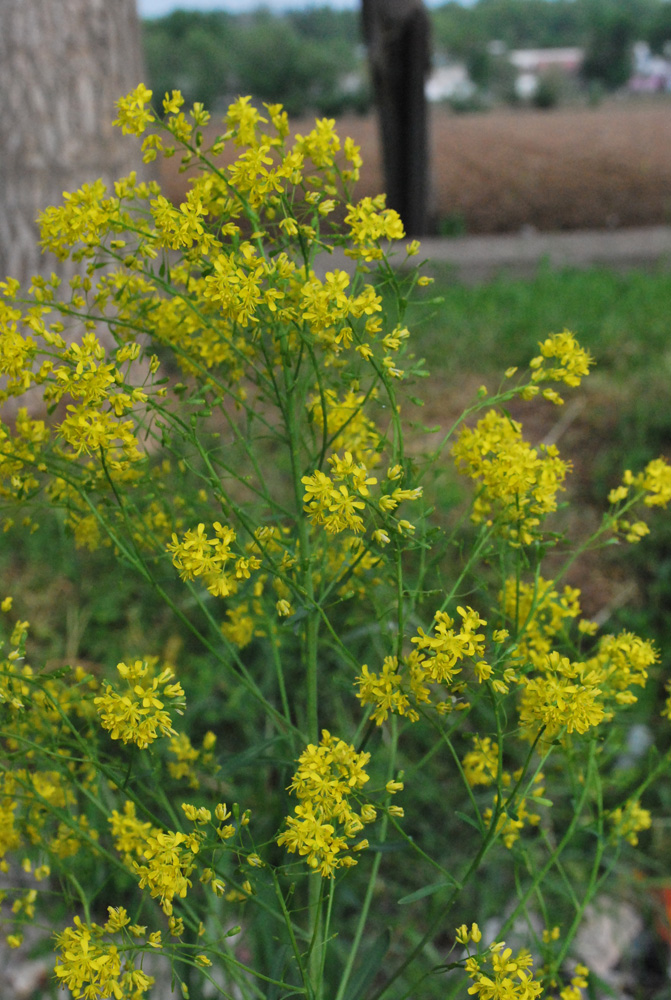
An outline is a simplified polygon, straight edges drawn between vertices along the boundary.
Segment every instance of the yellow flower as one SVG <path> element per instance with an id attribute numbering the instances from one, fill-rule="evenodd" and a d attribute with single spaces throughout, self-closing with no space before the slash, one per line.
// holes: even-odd
<path id="1" fill-rule="evenodd" d="M 346 851 L 363 849 L 368 842 L 350 843 L 365 824 L 375 819 L 374 810 L 356 812 L 350 803 L 352 796 L 365 785 L 370 778 L 364 769 L 370 758 L 369 753 L 357 753 L 354 748 L 323 730 L 319 746 L 309 744 L 299 759 L 299 766 L 289 787 L 299 800 L 292 816 L 287 817 L 285 830 L 277 839 L 278 844 L 305 857 L 309 866 L 325 877 L 331 877 L 337 868 L 351 866 L 357 862 Z"/>
<path id="2" fill-rule="evenodd" d="M 344 222 L 350 226 L 350 237 L 354 247 L 345 251 L 348 256 L 356 257 L 368 262 L 380 258 L 384 255 L 380 244 L 382 240 L 398 240 L 403 238 L 404 232 L 402 221 L 395 210 L 386 208 L 386 197 L 382 195 L 375 198 L 365 197 L 356 205 L 350 205 Z"/>
<path id="3" fill-rule="evenodd" d="M 490 785 L 496 778 L 498 771 L 498 744 L 492 741 L 490 737 L 473 736 L 473 749 L 466 754 L 462 762 L 462 767 L 467 781 L 471 787 L 478 785 Z"/>
<path id="4" fill-rule="evenodd" d="M 541 983 L 534 979 L 532 968 L 532 959 L 529 953 L 523 950 L 513 957 L 512 949 L 507 949 L 502 942 L 493 946 L 486 955 L 469 958 L 466 964 L 466 970 L 472 983 L 467 992 L 481 1000 L 533 1000 L 542 995 L 543 989 Z"/>
<path id="5" fill-rule="evenodd" d="M 179 90 L 173 90 L 170 96 L 167 91 L 163 100 L 163 108 L 164 114 L 177 114 L 184 103 L 184 98 Z"/>
<path id="6" fill-rule="evenodd" d="M 152 91 L 146 88 L 141 82 L 136 89 L 128 95 L 119 99 L 116 103 L 118 115 L 113 124 L 121 127 L 124 134 L 142 135 L 148 124 L 153 123 L 155 119 L 151 109 L 146 107 L 152 96 Z"/>
<path id="7" fill-rule="evenodd" d="M 192 884 L 189 877 L 195 866 L 195 855 L 198 851 L 198 841 L 195 835 L 188 836 L 180 832 L 162 831 L 158 830 L 147 837 L 142 854 L 146 864 L 133 862 L 133 869 L 139 877 L 140 888 L 148 887 L 152 897 L 158 897 L 165 913 L 171 915 L 173 896 L 184 898 Z"/>
<path id="8" fill-rule="evenodd" d="M 557 493 L 561 489 L 570 465 L 559 458 L 557 447 L 541 445 L 533 449 L 522 437 L 520 424 L 491 409 L 473 428 L 463 428 L 452 450 L 459 471 L 480 485 L 480 492 L 474 503 L 471 517 L 474 522 L 495 525 L 499 533 L 515 544 L 529 544 L 538 536 L 542 518 L 557 509 Z"/>
<path id="9" fill-rule="evenodd" d="M 361 669 L 361 674 L 355 678 L 355 682 L 359 689 L 357 696 L 362 703 L 375 705 L 375 709 L 371 714 L 371 718 L 379 726 L 386 720 L 390 712 L 403 716 L 407 716 L 410 721 L 416 721 L 419 717 L 416 711 L 412 709 L 408 696 L 402 689 L 403 679 L 402 674 L 399 670 L 397 657 L 392 656 L 386 656 L 383 662 L 382 669 L 379 674 L 369 671 L 368 666 L 364 664 Z"/>
<path id="10" fill-rule="evenodd" d="M 580 347 L 574 336 L 567 329 L 560 334 L 552 334 L 543 342 L 539 344 L 541 353 L 530 362 L 534 382 L 549 381 L 560 381 L 572 387 L 578 386 L 582 378 L 589 374 L 589 368 L 594 364 L 594 360 L 587 351 Z M 549 398 L 554 402 L 563 402 L 558 395 Z"/>
<path id="11" fill-rule="evenodd" d="M 126 689 L 119 693 L 110 685 L 106 684 L 104 693 L 93 700 L 103 727 L 109 731 L 112 739 L 126 743 L 133 742 L 143 750 L 159 736 L 176 736 L 176 731 L 172 728 L 170 715 L 164 708 L 164 700 L 171 701 L 178 710 L 184 706 L 184 691 L 179 683 L 172 683 L 175 674 L 169 666 L 156 675 L 155 668 L 157 658 L 147 658 L 128 665 L 122 662 L 117 665 L 117 670 L 126 684 Z"/>
<path id="12" fill-rule="evenodd" d="M 612 834 L 615 839 L 624 838 L 635 847 L 638 843 L 638 833 L 651 827 L 652 820 L 650 811 L 641 807 L 639 800 L 629 800 L 623 807 L 619 807 L 611 812 L 609 817 L 612 827 Z"/>
<path id="13" fill-rule="evenodd" d="M 154 979 L 135 968 L 126 956 L 122 967 L 121 955 L 117 945 L 103 941 L 104 928 L 94 923 L 84 924 L 79 917 L 75 917 L 73 926 L 56 935 L 56 944 L 60 954 L 54 970 L 63 987 L 67 986 L 75 999 L 112 996 L 119 998 L 130 993 L 139 1000 L 153 985 Z"/>

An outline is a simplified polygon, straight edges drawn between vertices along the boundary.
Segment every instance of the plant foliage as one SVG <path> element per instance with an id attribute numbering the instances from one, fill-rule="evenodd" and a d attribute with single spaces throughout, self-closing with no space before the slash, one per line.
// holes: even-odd
<path id="1" fill-rule="evenodd" d="M 562 531 L 560 498 L 571 466 L 553 444 L 532 446 L 504 407 L 512 400 L 543 398 L 552 407 L 587 376 L 594 361 L 568 330 L 546 336 L 523 369 L 509 368 L 491 396 L 484 387 L 428 455 L 408 428 L 415 383 L 426 375 L 405 320 L 409 301 L 426 280 L 410 267 L 420 245 L 402 246 L 402 223 L 381 197 L 353 200 L 360 151 L 326 119 L 294 138 L 279 104 L 259 112 L 246 97 L 229 105 L 221 134 L 207 148 L 202 137 L 209 116 L 198 103 L 185 115 L 181 93 L 165 94 L 160 123 L 143 85 L 119 102 L 117 125 L 142 139 L 145 159 L 176 152 L 198 169 L 179 207 L 131 174 L 114 185 L 88 184 L 40 217 L 43 249 L 80 265 L 75 277 L 2 282 L 0 358 L 4 402 L 19 408 L 0 428 L 0 492 L 7 530 L 21 537 L 57 519 L 73 546 L 105 555 L 99 585 L 113 596 L 127 576 L 164 614 L 134 632 L 121 661 L 45 663 L 10 593 L 2 601 L 5 641 L 0 668 L 0 851 L 13 886 L 4 916 L 10 945 L 20 947 L 24 926 L 63 910 L 54 974 L 76 997 L 137 998 L 149 994 L 163 966 L 188 998 L 208 988 L 225 997 L 388 998 L 474 995 L 482 1000 L 579 999 L 589 987 L 589 970 L 569 958 L 587 906 L 655 821 L 651 786 L 668 773 L 671 696 L 650 723 L 658 738 L 637 767 L 621 765 L 631 707 L 655 673 L 659 655 L 652 642 L 629 631 L 607 634 L 581 615 L 580 593 L 563 579 L 580 552 L 611 542 L 634 544 L 648 532 L 647 513 L 671 501 L 671 468 L 661 458 L 623 476 L 595 533 L 576 551 Z M 41 420 L 21 404 L 38 394 L 49 413 Z M 456 475 L 472 485 L 466 510 L 453 486 Z M 227 143 L 239 153 L 223 170 L 217 157 Z M 336 247 L 350 268 L 322 261 Z"/>

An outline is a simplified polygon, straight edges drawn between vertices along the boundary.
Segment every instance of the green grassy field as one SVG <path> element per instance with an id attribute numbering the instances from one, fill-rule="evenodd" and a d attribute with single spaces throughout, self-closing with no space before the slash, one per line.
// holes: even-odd
<path id="1" fill-rule="evenodd" d="M 495 390 L 504 371 L 511 365 L 526 366 L 547 334 L 569 328 L 597 361 L 592 373 L 579 389 L 566 392 L 566 406 L 557 408 L 545 403 L 517 405 L 512 412 L 532 441 L 542 440 L 567 415 L 567 426 L 558 443 L 561 453 L 572 460 L 575 469 L 568 486 L 573 502 L 582 505 L 586 521 L 602 515 L 608 491 L 620 481 L 624 468 L 637 469 L 660 454 L 671 459 L 671 341 L 670 332 L 671 272 L 617 274 L 604 269 L 554 271 L 544 267 L 533 280 L 501 279 L 475 287 L 454 283 L 446 269 L 427 290 L 410 315 L 417 354 L 425 359 L 431 377 L 417 389 L 425 401 L 425 423 L 444 422 L 447 414 L 458 413 L 481 383 Z M 667 610 L 671 593 L 671 526 L 667 513 L 656 516 L 652 537 L 633 547 L 606 549 L 583 583 L 592 590 L 593 610 L 611 601 L 609 582 L 615 574 L 625 592 L 628 580 L 633 599 L 613 608 L 613 616 L 623 625 L 655 638 L 667 665 L 671 659 L 668 643 Z"/>
<path id="2" fill-rule="evenodd" d="M 605 408 L 614 408 L 605 437 L 601 431 L 599 444 L 609 452 L 615 468 L 623 464 L 638 465 L 671 448 L 671 408 L 669 404 L 669 382 L 671 378 L 671 346 L 669 312 L 671 297 L 671 272 L 617 274 L 605 269 L 555 271 L 543 267 L 532 281 L 501 278 L 483 285 L 469 286 L 453 283 L 447 270 L 424 292 L 423 300 L 412 309 L 411 321 L 416 348 L 434 377 L 427 383 L 425 395 L 429 399 L 442 390 L 480 381 L 498 385 L 498 377 L 511 365 L 524 366 L 537 353 L 538 343 L 549 334 L 569 328 L 597 361 L 585 389 L 596 404 L 591 414 L 588 406 L 580 421 L 601 421 Z"/>
<path id="3" fill-rule="evenodd" d="M 536 350 L 538 340 L 567 326 L 597 359 L 598 367 L 620 383 L 638 375 L 659 376 L 663 370 L 671 373 L 671 342 L 669 336 L 669 302 L 671 298 L 671 272 L 617 274 L 605 269 L 555 271 L 543 267 L 533 280 L 513 280 L 502 278 L 476 287 L 451 283 L 447 270 L 427 291 L 425 304 L 415 312 L 416 332 L 431 370 L 444 367 L 447 353 L 448 370 L 497 371 L 512 364 L 524 364 Z"/>

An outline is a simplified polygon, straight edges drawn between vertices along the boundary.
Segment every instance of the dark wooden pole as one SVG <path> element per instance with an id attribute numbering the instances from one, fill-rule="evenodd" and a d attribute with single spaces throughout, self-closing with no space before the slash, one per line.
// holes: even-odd
<path id="1" fill-rule="evenodd" d="M 424 87 L 430 64 L 430 21 L 422 0 L 362 0 L 364 36 L 368 50 L 373 90 L 380 126 L 387 205 L 399 212 L 408 235 L 416 236 L 426 234 L 429 229 L 429 146 L 427 105 Z"/>

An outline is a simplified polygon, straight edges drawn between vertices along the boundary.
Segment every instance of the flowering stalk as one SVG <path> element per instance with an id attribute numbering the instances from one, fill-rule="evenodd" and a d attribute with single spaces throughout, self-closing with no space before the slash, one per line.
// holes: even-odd
<path id="1" fill-rule="evenodd" d="M 12 278 L 0 283 L 0 403 L 11 403 L 15 416 L 0 423 L 0 503 L 8 536 L 19 546 L 34 532 L 59 531 L 109 604 L 123 604 L 130 625 L 116 634 L 120 655 L 68 649 L 71 665 L 51 668 L 52 652 L 20 617 L 21 591 L 0 601 L 0 869 L 22 869 L 30 888 L 15 884 L 3 917 L 13 949 L 40 910 L 50 919 L 51 871 L 78 909 L 57 932 L 56 978 L 75 996 L 143 997 L 153 986 L 146 955 L 168 963 L 186 998 L 202 978 L 223 995 L 260 996 L 267 987 L 313 1000 L 410 996 L 420 988 L 428 1000 L 462 990 L 483 1000 L 532 998 L 559 988 L 561 1000 L 584 998 L 589 972 L 565 969 L 587 903 L 654 823 L 654 782 L 668 773 L 669 756 L 643 761 L 624 798 L 618 768 L 633 706 L 660 661 L 653 644 L 627 630 L 605 635 L 581 613 L 579 589 L 563 582 L 577 555 L 606 541 L 636 545 L 648 532 L 648 515 L 671 502 L 671 468 L 661 459 L 623 475 L 601 527 L 574 552 L 553 521 L 570 479 L 570 464 L 554 446 L 533 445 L 503 407 L 512 399 L 561 406 L 564 387 L 577 388 L 594 362 L 569 331 L 550 334 L 524 372 L 509 369 L 497 394 L 483 389 L 428 457 L 407 429 L 408 387 L 426 373 L 413 355 L 408 299 L 431 279 L 398 269 L 384 245 L 403 238 L 401 221 L 382 196 L 354 201 L 350 192 L 361 167 L 360 151 L 325 118 L 306 134 L 293 136 L 284 109 L 240 98 L 228 108 L 220 135 L 207 136 L 208 112 L 174 92 L 165 96 L 160 120 L 143 85 L 118 103 L 121 130 L 141 137 L 144 158 L 180 154 L 191 171 L 187 195 L 178 206 L 131 174 L 107 191 L 100 181 L 84 186 L 41 215 L 42 247 L 79 268 L 68 282 L 36 277 L 25 291 Z M 531 953 L 484 940 L 476 920 L 449 928 L 453 912 L 479 905 L 482 921 L 494 915 L 495 900 L 479 890 L 514 870 L 512 916 L 561 914 L 539 937 L 545 965 L 535 968 Z M 433 472 L 448 461 L 472 487 L 471 501 L 441 513 Z M 593 842 L 574 887 L 562 855 L 587 832 Z M 349 267 L 316 268 L 317 256 L 335 244 L 344 250 Z"/>

